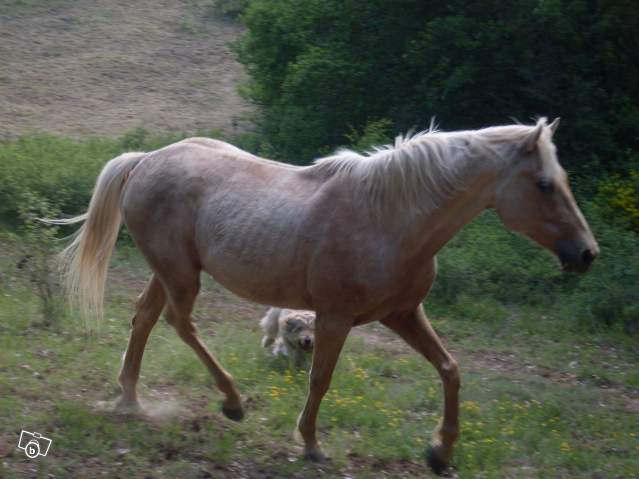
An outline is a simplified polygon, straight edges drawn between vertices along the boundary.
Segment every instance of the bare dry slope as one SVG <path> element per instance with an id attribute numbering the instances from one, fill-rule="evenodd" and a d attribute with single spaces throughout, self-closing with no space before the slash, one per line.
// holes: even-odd
<path id="1" fill-rule="evenodd" d="M 76 137 L 87 135 L 118 135 L 139 125 L 154 131 L 192 131 L 213 128 L 232 130 L 232 119 L 250 112 L 250 107 L 237 93 L 236 86 L 244 77 L 243 67 L 236 62 L 228 44 L 242 31 L 238 25 L 219 19 L 207 17 L 197 1 L 179 0 L 100 0 L 53 1 L 31 0 L 27 2 L 10 2 L 0 9 L 0 139 L 13 137 L 35 130 L 39 130 Z"/>

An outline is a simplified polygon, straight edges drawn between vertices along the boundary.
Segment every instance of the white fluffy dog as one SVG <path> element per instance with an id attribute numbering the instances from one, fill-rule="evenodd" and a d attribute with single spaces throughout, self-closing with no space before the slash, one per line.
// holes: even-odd
<path id="1" fill-rule="evenodd" d="M 294 360 L 296 367 L 307 367 L 309 356 L 313 349 L 314 339 L 315 313 L 311 311 L 270 308 L 260 322 L 264 335 L 262 342 L 263 347 L 273 346 L 272 351 L 273 355 L 282 355 Z"/>

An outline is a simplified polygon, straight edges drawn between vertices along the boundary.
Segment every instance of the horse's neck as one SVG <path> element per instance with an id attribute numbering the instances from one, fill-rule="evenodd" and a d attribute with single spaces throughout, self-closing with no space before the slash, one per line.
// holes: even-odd
<path id="1" fill-rule="evenodd" d="M 486 158 L 477 157 L 466 161 L 470 162 L 464 169 L 463 187 L 450 196 L 444 199 L 436 209 L 415 216 L 407 229 L 407 244 L 414 249 L 414 254 L 419 256 L 430 257 L 434 255 L 464 226 L 492 205 L 495 187 L 500 173 L 496 164 Z"/>

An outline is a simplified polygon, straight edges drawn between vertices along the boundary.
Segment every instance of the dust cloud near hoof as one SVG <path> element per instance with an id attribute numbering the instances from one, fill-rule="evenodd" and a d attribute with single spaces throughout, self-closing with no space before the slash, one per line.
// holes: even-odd
<path id="1" fill-rule="evenodd" d="M 106 401 L 98 401 L 93 408 L 98 412 L 104 414 L 111 414 L 132 416 L 150 420 L 161 421 L 180 416 L 180 412 L 185 410 L 181 407 L 178 401 L 171 399 L 146 399 L 142 402 L 124 403 L 118 400 Z"/>

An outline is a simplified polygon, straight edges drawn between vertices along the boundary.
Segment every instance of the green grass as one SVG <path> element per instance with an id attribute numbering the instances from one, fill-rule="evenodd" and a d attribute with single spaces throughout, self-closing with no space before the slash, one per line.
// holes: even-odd
<path id="1" fill-rule="evenodd" d="M 307 375 L 270 356 L 259 346 L 258 317 L 208 280 L 195 317 L 212 319 L 198 321 L 204 339 L 235 378 L 248 403 L 248 418 L 236 425 L 219 414 L 221 397 L 204 367 L 163 320 L 154 328 L 143 363 L 140 393 L 154 415 L 148 420 L 115 415 L 98 402 L 114 400 L 118 394 L 116 378 L 128 334 L 128 323 L 134 298 L 146 275 L 140 259 L 129 248 L 117 255 L 106 317 L 99 336 L 85 337 L 80 321 L 69 315 L 53 331 L 36 327 L 38 310 L 34 297 L 17 282 L 6 283 L 0 292 L 0 442 L 6 444 L 0 475 L 47 477 L 236 477 L 243 474 L 277 477 L 375 477 L 386 476 L 422 477 L 426 472 L 423 451 L 440 414 L 442 402 L 440 383 L 432 367 L 405 348 L 386 341 L 371 343 L 361 336 L 350 337 L 338 366 L 333 383 L 322 405 L 318 422 L 320 438 L 333 461 L 320 467 L 300 460 L 301 449 L 291 441 L 291 433 L 306 396 Z M 621 395 L 637 400 L 637 355 L 631 344 L 617 343 L 615 356 L 609 352 L 614 337 L 575 336 L 564 332 L 553 318 L 540 319 L 530 327 L 535 311 L 496 309 L 490 302 L 453 308 L 431 307 L 434 325 L 457 354 L 462 367 L 462 433 L 453 461 L 459 477 L 592 477 L 596 471 L 606 477 L 636 477 L 639 466 L 639 417 Z M 49 457 L 31 461 L 13 447 L 21 429 L 34 430 L 54 439 Z M 597 360 L 611 382 L 606 390 L 590 378 L 580 379 L 581 371 L 596 371 Z M 504 357 L 518 367 L 504 370 L 493 369 L 482 361 L 485 355 Z M 538 373 L 541 367 L 573 374 L 566 383 Z M 566 363 L 576 361 L 579 367 L 572 368 Z M 608 370 L 601 364 L 605 356 Z"/>

